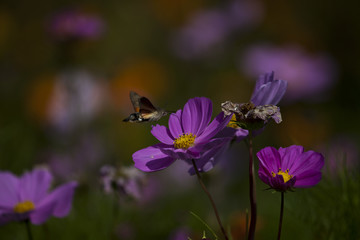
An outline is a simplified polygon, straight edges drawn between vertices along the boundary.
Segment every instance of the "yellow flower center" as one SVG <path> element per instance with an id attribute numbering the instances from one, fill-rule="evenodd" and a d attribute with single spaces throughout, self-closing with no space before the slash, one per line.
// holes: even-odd
<path id="1" fill-rule="evenodd" d="M 228 127 L 235 128 L 233 129 L 238 129 L 239 127 L 236 122 L 237 122 L 235 114 L 233 114 L 231 119 L 227 126 Z"/>
<path id="2" fill-rule="evenodd" d="M 288 182 L 288 181 L 294 176 L 289 174 L 289 169 L 287 169 L 284 173 L 281 169 L 280 167 L 278 173 L 274 174 L 276 173 L 272 172 L 272 176 L 275 177 L 277 176 L 275 175 L 282 175 L 283 177 L 284 183 Z"/>
<path id="3" fill-rule="evenodd" d="M 21 202 L 14 206 L 14 209 L 13 207 L 14 212 L 19 213 L 24 213 L 35 209 L 35 206 L 33 202 L 28 200 Z"/>
<path id="4" fill-rule="evenodd" d="M 179 149 L 179 148 L 183 149 L 187 149 L 192 146 L 193 146 L 195 141 L 196 135 L 192 134 L 193 133 L 189 133 L 187 134 L 183 134 L 174 140 L 174 147 Z"/>

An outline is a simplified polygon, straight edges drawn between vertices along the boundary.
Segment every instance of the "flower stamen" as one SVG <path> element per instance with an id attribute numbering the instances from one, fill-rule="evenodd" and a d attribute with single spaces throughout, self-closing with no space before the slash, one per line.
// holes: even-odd
<path id="1" fill-rule="evenodd" d="M 227 126 L 228 127 L 235 128 L 233 129 L 238 129 L 239 127 L 237 123 L 237 120 L 235 115 L 234 113 L 230 121 Z"/>
<path id="2" fill-rule="evenodd" d="M 280 167 L 278 173 L 271 172 L 272 176 L 275 177 L 277 176 L 275 175 L 282 175 L 284 182 L 285 183 L 289 181 L 289 180 L 294 176 L 289 174 L 289 169 L 287 169 L 284 173 L 281 169 Z"/>
<path id="3" fill-rule="evenodd" d="M 195 141 L 196 135 L 195 135 L 191 133 L 186 133 L 188 134 L 183 134 L 179 136 L 179 137 L 175 139 L 173 143 L 174 143 L 174 147 L 178 149 L 187 149 L 192 146 L 193 146 Z"/>
<path id="4" fill-rule="evenodd" d="M 19 213 L 23 213 L 34 210 L 35 208 L 35 206 L 33 202 L 28 200 L 21 202 L 15 205 L 13 209 L 15 211 L 13 212 Z"/>

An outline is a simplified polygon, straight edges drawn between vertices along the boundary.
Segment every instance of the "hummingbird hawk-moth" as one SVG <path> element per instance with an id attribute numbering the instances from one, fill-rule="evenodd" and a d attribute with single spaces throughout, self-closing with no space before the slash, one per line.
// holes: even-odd
<path id="1" fill-rule="evenodd" d="M 139 123 L 149 121 L 157 121 L 162 117 L 168 114 L 169 112 L 162 109 L 154 106 L 150 101 L 148 98 L 138 95 L 136 92 L 132 91 L 130 93 L 130 99 L 134 108 L 135 112 L 131 114 L 129 114 L 131 115 L 122 121 L 126 122 Z"/>

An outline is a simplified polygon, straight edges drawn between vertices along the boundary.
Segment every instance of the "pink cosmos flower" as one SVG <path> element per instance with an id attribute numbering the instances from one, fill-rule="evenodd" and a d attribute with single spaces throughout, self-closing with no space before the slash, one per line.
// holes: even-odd
<path id="1" fill-rule="evenodd" d="M 259 168 L 259 176 L 261 180 L 272 188 L 278 191 L 284 192 L 294 187 L 297 188 L 307 188 L 316 185 L 321 179 L 321 170 L 324 164 L 324 158 L 322 154 L 314 151 L 310 151 L 304 152 L 304 148 L 301 146 L 293 145 L 286 148 L 279 148 L 279 150 L 272 147 L 267 147 L 261 150 L 256 154 L 260 161 Z"/>

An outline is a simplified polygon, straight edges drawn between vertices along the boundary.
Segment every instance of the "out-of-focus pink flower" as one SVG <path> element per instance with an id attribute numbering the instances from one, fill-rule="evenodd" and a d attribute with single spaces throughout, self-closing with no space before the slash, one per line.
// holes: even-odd
<path id="1" fill-rule="evenodd" d="M 329 141 L 329 143 L 319 147 L 325 153 L 326 159 L 326 164 L 328 172 L 332 176 L 338 173 L 343 170 L 347 170 L 348 171 L 355 168 L 360 165 L 360 159 L 359 161 L 360 154 L 358 145 L 351 137 L 347 136 L 337 136 Z"/>
<path id="2" fill-rule="evenodd" d="M 269 45 L 258 45 L 249 48 L 241 57 L 240 66 L 241 70 L 252 78 L 264 72 L 275 71 L 282 79 L 286 79 L 288 83 L 287 93 L 285 95 L 284 99 L 289 101 L 304 100 L 320 100 L 324 98 L 326 93 L 335 83 L 337 75 L 336 65 L 332 59 L 325 54 L 314 54 L 306 52 L 302 47 L 289 45 L 282 47 L 276 47 Z"/>
<path id="3" fill-rule="evenodd" d="M 136 199 L 141 199 L 142 195 L 142 191 L 146 181 L 145 176 L 142 172 L 137 169 L 133 167 L 122 167 L 118 169 L 110 165 L 104 165 L 100 170 L 100 176 L 104 191 L 109 194 L 110 193 L 117 193 L 121 195 L 131 196 Z"/>
<path id="4" fill-rule="evenodd" d="M 55 83 L 53 96 L 51 97 L 48 111 L 48 115 L 50 120 L 50 124 L 56 129 L 63 131 L 68 131 L 74 128 L 77 124 L 85 122 L 91 119 L 101 108 L 104 98 L 104 87 L 98 82 L 96 78 L 86 71 L 76 71 L 74 72 L 64 72 L 58 77 Z"/>
<path id="5" fill-rule="evenodd" d="M 170 234 L 169 239 L 170 240 L 184 240 L 189 239 L 190 233 L 189 229 L 183 227 L 179 227 L 179 228 L 175 230 Z"/>
<path id="6" fill-rule="evenodd" d="M 239 0 L 241 1 L 234 1 L 224 8 L 203 10 L 193 15 L 188 24 L 175 33 L 172 39 L 172 44 L 175 54 L 181 58 L 188 60 L 201 58 L 210 54 L 217 49 L 224 47 L 222 46 L 230 35 L 234 33 L 245 29 L 257 24 L 262 18 L 262 7 L 258 1 Z"/>
<path id="7" fill-rule="evenodd" d="M 67 216 L 71 209 L 74 192 L 77 185 L 77 182 L 72 182 L 59 186 L 51 192 L 48 192 L 52 179 L 51 173 L 45 169 L 34 169 L 33 171 L 24 173 L 21 177 L 18 177 L 9 172 L 0 172 L 0 225 L 13 221 L 20 221 L 29 220 L 34 224 L 41 224 L 48 220 L 52 216 L 59 217 L 59 218 Z"/>
<path id="8" fill-rule="evenodd" d="M 97 39 L 103 34 L 104 30 L 104 21 L 100 17 L 95 14 L 88 13 L 80 10 L 81 9 L 69 9 L 57 13 L 53 15 L 50 21 L 49 27 L 49 31 L 54 38 L 61 41 L 65 40 L 78 39 Z"/>
<path id="9" fill-rule="evenodd" d="M 85 176 L 86 173 L 94 169 L 102 158 L 103 154 L 103 149 L 100 140 L 94 135 L 89 134 L 85 134 L 79 141 L 75 143 L 65 151 L 61 152 L 49 152 L 46 156 L 49 167 L 52 171 L 56 177 L 63 179 L 69 179 L 76 178 L 78 179 Z"/>

